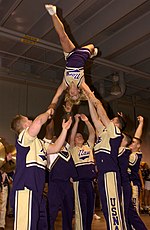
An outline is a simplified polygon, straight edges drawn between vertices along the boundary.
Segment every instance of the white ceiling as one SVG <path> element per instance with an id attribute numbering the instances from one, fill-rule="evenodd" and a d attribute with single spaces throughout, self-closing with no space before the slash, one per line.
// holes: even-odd
<path id="1" fill-rule="evenodd" d="M 89 84 L 96 88 L 100 94 L 101 83 L 104 84 L 105 98 L 109 98 L 112 81 L 112 73 L 117 72 L 122 76 L 124 76 L 126 89 L 124 94 L 121 96 L 121 100 L 135 100 L 142 104 L 149 106 L 150 102 L 150 1 L 140 0 L 59 0 L 55 1 L 35 0 L 0 0 L 0 72 L 6 72 L 13 75 L 15 73 L 27 80 L 32 78 L 35 82 L 41 81 L 47 83 L 56 83 L 56 88 L 62 79 L 65 63 L 58 37 L 54 29 L 51 18 L 45 9 L 44 4 L 49 3 L 57 5 L 58 9 L 58 14 L 64 21 L 68 35 L 80 46 L 88 43 L 92 43 L 102 51 L 102 57 L 96 57 L 86 68 L 86 79 Z"/>

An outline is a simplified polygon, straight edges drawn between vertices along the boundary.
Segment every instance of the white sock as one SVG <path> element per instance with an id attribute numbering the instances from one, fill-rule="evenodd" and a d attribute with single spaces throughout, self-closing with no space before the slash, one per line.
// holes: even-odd
<path id="1" fill-rule="evenodd" d="M 45 7 L 50 15 L 52 15 L 56 14 L 56 6 L 48 4 L 45 4 Z"/>

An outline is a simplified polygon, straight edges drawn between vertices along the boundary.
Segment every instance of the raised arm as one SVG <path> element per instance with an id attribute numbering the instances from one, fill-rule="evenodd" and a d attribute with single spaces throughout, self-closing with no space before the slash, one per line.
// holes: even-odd
<path id="1" fill-rule="evenodd" d="M 94 145 L 95 139 L 95 131 L 92 125 L 88 119 L 85 115 L 86 114 L 81 114 L 80 116 L 82 121 L 84 121 L 88 129 L 89 134 L 88 141 L 92 144 Z"/>
<path id="2" fill-rule="evenodd" d="M 77 132 L 79 122 L 80 116 L 80 114 L 77 114 L 73 117 L 75 117 L 75 123 L 71 131 L 70 140 L 70 144 L 71 148 L 74 147 L 74 142 L 75 136 Z"/>
<path id="3" fill-rule="evenodd" d="M 102 127 L 104 127 L 98 116 L 98 115 L 94 106 L 88 98 L 88 100 L 89 108 L 91 117 L 95 127 L 98 132 L 100 132 L 98 131 L 102 129 Z"/>
<path id="4" fill-rule="evenodd" d="M 54 144 L 51 144 L 48 146 L 47 153 L 48 154 L 59 152 L 64 143 L 66 138 L 67 132 L 69 129 L 72 123 L 72 118 L 70 117 L 68 121 L 64 122 L 66 121 L 63 119 L 62 126 L 62 131 L 58 138 L 57 139 Z"/>
<path id="5" fill-rule="evenodd" d="M 51 102 L 51 103 L 48 108 L 50 108 L 55 109 L 59 99 L 65 89 L 67 88 L 64 82 L 64 79 L 61 84 L 59 86 Z"/>
<path id="6" fill-rule="evenodd" d="M 87 94 L 87 96 L 92 104 L 93 104 L 97 111 L 98 115 L 98 116 L 106 128 L 110 123 L 111 122 L 110 119 L 108 117 L 106 112 L 101 102 L 99 102 L 101 101 L 97 99 L 93 93 L 89 93 L 91 94 Z"/>
<path id="7" fill-rule="evenodd" d="M 39 132 L 42 126 L 51 116 L 51 111 L 50 109 L 45 112 L 46 113 L 41 114 L 35 118 L 31 125 L 30 126 L 28 130 L 29 135 L 32 137 L 38 136 L 37 135 Z"/>
<path id="8" fill-rule="evenodd" d="M 51 140 L 52 140 L 52 139 L 54 135 L 54 121 L 52 118 L 51 120 L 47 126 L 46 127 L 46 131 L 45 138 Z"/>
<path id="9" fill-rule="evenodd" d="M 135 137 L 140 139 L 142 135 L 143 128 L 144 122 L 144 118 L 142 116 L 138 116 L 137 118 L 139 123 L 134 135 L 134 137 Z"/>
<path id="10" fill-rule="evenodd" d="M 80 86 L 80 87 L 85 93 L 86 91 L 86 95 L 87 94 L 93 93 L 92 92 L 89 87 L 85 82 L 84 80 L 83 80 Z"/>

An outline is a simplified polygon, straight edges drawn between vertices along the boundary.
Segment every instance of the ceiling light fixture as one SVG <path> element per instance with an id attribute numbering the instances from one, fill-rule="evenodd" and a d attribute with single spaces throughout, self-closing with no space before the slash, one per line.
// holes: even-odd
<path id="1" fill-rule="evenodd" d="M 116 96 L 120 94 L 121 94 L 121 89 L 119 85 L 119 80 L 120 78 L 118 73 L 114 73 L 112 76 L 112 86 L 110 94 Z"/>

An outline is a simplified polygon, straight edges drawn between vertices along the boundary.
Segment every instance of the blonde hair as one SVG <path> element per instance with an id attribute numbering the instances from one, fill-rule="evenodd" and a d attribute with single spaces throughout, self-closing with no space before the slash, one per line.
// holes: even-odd
<path id="1" fill-rule="evenodd" d="M 16 133 L 19 135 L 19 134 L 22 130 L 22 125 L 23 115 L 16 115 L 11 122 L 11 129 Z"/>
<path id="2" fill-rule="evenodd" d="M 80 89 L 79 95 L 78 99 L 74 100 L 72 98 L 70 95 L 68 90 L 66 90 L 65 99 L 65 101 L 69 101 L 69 102 L 72 106 L 75 105 L 79 105 L 81 101 L 85 100 L 83 101 L 87 100 L 87 99 L 82 90 Z"/>

